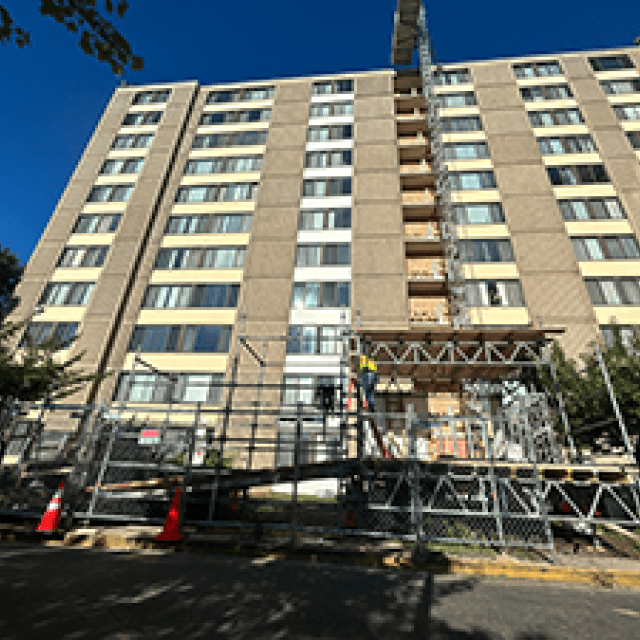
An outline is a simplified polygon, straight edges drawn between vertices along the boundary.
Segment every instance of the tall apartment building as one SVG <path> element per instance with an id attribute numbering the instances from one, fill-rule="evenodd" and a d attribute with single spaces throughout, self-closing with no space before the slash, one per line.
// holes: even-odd
<path id="1" fill-rule="evenodd" d="M 190 406 L 198 400 L 215 405 L 222 401 L 217 383 L 228 379 L 242 308 L 246 308 L 246 334 L 284 337 L 275 355 L 284 365 L 271 373 L 271 382 L 341 376 L 335 338 L 341 324 L 355 325 L 358 310 L 362 327 L 391 331 L 450 325 L 451 284 L 444 268 L 445 243 L 435 191 L 424 102 L 418 70 L 408 68 L 209 86 L 188 82 L 120 87 L 115 91 L 25 271 L 17 292 L 21 303 L 11 319 L 25 319 L 39 303 L 46 309 L 29 323 L 33 337 L 81 335 L 67 356 L 86 350 L 82 365 L 90 369 L 117 373 L 71 398 L 79 402 L 126 400 L 162 410 L 168 404 L 169 384 L 153 372 L 139 373 L 132 387 L 129 373 L 136 349 L 158 370 L 179 374 L 172 401 Z M 640 52 L 635 48 L 446 64 L 436 72 L 445 160 L 448 167 L 469 324 L 476 327 L 544 326 L 566 329 L 559 342 L 574 358 L 616 322 L 629 328 L 640 323 Z M 312 392 L 288 390 L 282 401 L 309 400 Z M 240 360 L 239 382 L 251 364 Z"/>

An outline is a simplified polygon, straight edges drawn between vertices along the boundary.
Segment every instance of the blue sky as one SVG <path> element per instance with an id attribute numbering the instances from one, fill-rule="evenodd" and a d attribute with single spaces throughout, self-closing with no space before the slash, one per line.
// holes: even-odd
<path id="1" fill-rule="evenodd" d="M 188 0 L 178 3 L 153 0 L 131 0 L 126 18 L 113 21 L 145 62 L 144 71 L 124 75 L 129 83 L 138 84 L 196 79 L 202 84 L 353 71 L 388 67 L 395 1 L 327 0 L 321 3 L 288 0 L 217 2 L 209 0 Z M 118 80 L 112 75 L 109 66 L 81 53 L 76 37 L 51 19 L 38 15 L 39 0 L 0 0 L 18 24 L 31 32 L 32 46 L 21 51 L 13 45 L 0 46 L 0 122 L 3 152 L 0 157 L 0 247 L 9 247 L 25 263 L 29 259 Z M 449 0 L 445 2 L 427 2 L 433 41 L 442 62 L 628 46 L 640 35 L 640 1 L 620 0 L 611 4 L 592 0 L 538 0 L 534 4 L 509 0 Z"/>

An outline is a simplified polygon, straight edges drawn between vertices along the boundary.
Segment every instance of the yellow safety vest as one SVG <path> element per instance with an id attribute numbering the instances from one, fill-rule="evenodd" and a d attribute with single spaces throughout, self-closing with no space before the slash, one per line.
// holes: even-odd
<path id="1" fill-rule="evenodd" d="M 360 370 L 366 370 L 377 371 L 377 367 L 373 359 L 369 358 L 366 356 L 361 356 L 360 361 Z"/>
<path id="2" fill-rule="evenodd" d="M 360 359 L 360 369 L 363 370 L 368 369 L 367 356 L 362 355 Z"/>
<path id="3" fill-rule="evenodd" d="M 368 362 L 368 366 L 369 370 L 373 371 L 377 371 L 377 366 L 374 361 L 373 359 L 369 359 Z"/>

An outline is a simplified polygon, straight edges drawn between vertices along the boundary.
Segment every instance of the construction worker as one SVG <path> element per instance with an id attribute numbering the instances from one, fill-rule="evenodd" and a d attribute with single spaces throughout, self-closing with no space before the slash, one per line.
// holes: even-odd
<path id="1" fill-rule="evenodd" d="M 368 409 L 371 413 L 375 411 L 375 388 L 377 381 L 377 367 L 373 359 L 363 355 L 360 359 L 360 366 L 361 386 L 363 393 L 368 405 Z"/>

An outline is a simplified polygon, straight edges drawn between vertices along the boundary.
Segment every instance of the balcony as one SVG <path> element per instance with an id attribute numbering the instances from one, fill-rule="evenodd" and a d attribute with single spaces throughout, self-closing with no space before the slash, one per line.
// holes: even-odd
<path id="1" fill-rule="evenodd" d="M 428 138 L 423 131 L 418 130 L 417 132 L 406 132 L 398 131 L 397 142 L 399 147 L 410 147 L 429 148 L 429 142 Z"/>
<path id="2" fill-rule="evenodd" d="M 442 258 L 434 257 L 432 258 L 407 258 L 406 263 L 407 273 L 410 280 L 421 281 L 441 281 L 445 279 L 446 272 L 444 260 Z"/>
<path id="3" fill-rule="evenodd" d="M 444 325 L 451 324 L 451 319 L 449 316 L 449 306 L 445 298 L 409 298 L 409 314 L 411 323 L 415 325 Z"/>
<path id="4" fill-rule="evenodd" d="M 433 241 L 437 242 L 441 241 L 440 229 L 437 223 L 429 221 L 405 221 L 403 225 L 405 238 L 413 238 Z"/>

